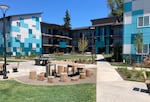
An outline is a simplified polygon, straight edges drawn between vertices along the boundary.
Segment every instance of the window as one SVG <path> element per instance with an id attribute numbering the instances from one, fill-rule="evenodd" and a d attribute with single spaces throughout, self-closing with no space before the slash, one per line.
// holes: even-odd
<path id="1" fill-rule="evenodd" d="M 16 38 L 17 40 L 21 40 L 21 35 L 18 34 Z"/>
<path id="2" fill-rule="evenodd" d="M 149 26 L 149 16 L 145 16 L 144 19 L 144 26 Z"/>
<path id="3" fill-rule="evenodd" d="M 33 39 L 36 39 L 36 37 L 37 36 L 33 35 Z"/>
<path id="4" fill-rule="evenodd" d="M 29 34 L 32 34 L 32 29 L 29 29 Z"/>
<path id="5" fill-rule="evenodd" d="M 16 22 L 18 27 L 20 27 L 20 22 Z"/>
<path id="6" fill-rule="evenodd" d="M 138 27 L 142 27 L 149 26 L 149 16 L 145 16 L 141 17 L 138 17 Z"/>
<path id="7" fill-rule="evenodd" d="M 36 26 L 37 25 L 33 25 L 31 26 L 35 28 Z"/>
<path id="8" fill-rule="evenodd" d="M 17 50 L 17 52 L 22 52 L 22 48 L 20 47 L 18 47 Z"/>
<path id="9" fill-rule="evenodd" d="M 36 50 L 36 44 L 34 43 L 32 43 L 32 50 Z"/>
<path id="10" fill-rule="evenodd" d="M 149 45 L 148 44 L 144 44 L 143 47 L 142 51 L 139 51 L 136 53 L 141 54 L 148 54 L 149 52 Z"/>
<path id="11" fill-rule="evenodd" d="M 149 45 L 148 44 L 144 44 L 143 47 L 143 53 L 149 53 Z"/>

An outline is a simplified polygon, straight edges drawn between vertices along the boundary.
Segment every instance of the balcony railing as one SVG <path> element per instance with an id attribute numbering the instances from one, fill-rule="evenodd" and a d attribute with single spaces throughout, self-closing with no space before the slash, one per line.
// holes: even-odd
<path id="1" fill-rule="evenodd" d="M 54 34 L 42 33 L 42 36 L 51 37 L 61 38 L 65 39 L 72 40 L 72 38 L 65 35 L 59 34 Z"/>

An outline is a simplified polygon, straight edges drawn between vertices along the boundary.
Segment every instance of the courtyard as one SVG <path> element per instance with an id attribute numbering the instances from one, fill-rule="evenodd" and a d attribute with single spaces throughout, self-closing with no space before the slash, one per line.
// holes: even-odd
<path id="1" fill-rule="evenodd" d="M 39 100 L 39 102 L 48 100 L 51 102 L 56 101 L 54 102 L 59 102 L 60 100 L 63 102 L 69 101 L 74 102 L 96 102 L 94 101 L 101 102 L 139 102 L 143 101 L 145 102 L 150 100 L 149 98 L 149 94 L 146 92 L 147 88 L 145 84 L 146 83 L 140 82 L 126 81 L 122 79 L 122 78 L 117 72 L 114 67 L 110 65 L 106 60 L 100 60 L 105 58 L 101 55 L 97 55 L 97 65 L 93 64 L 85 64 L 87 69 L 93 69 L 94 71 L 94 75 L 85 79 L 79 79 L 78 81 L 72 82 L 70 78 L 72 77 L 69 77 L 69 81 L 65 82 L 60 82 L 59 77 L 56 77 L 54 83 L 48 83 L 46 79 L 43 81 L 33 80 L 29 79 L 29 72 L 32 70 L 36 70 L 38 74 L 46 71 L 45 66 L 36 66 L 34 61 L 28 61 L 20 62 L 20 65 L 18 69 L 18 72 L 14 73 L 12 71 L 12 66 L 16 64 L 16 62 L 11 62 L 8 66 L 8 70 L 10 71 L 8 74 L 9 79 L 7 80 L 3 80 L 2 75 L 0 75 L 0 81 L 1 79 L 0 87 L 1 85 L 0 91 L 2 95 L 0 97 L 7 102 L 10 102 L 15 96 L 20 98 L 13 99 L 16 101 L 19 100 L 24 100 L 24 102 L 26 102 L 30 100 L 34 102 L 35 101 Z M 9 99 L 5 99 L 8 94 L 12 95 Z M 40 99 L 37 98 L 38 95 L 42 95 Z M 27 87 L 28 92 L 24 91 Z M 18 96 L 18 93 L 22 93 L 20 94 Z M 26 93 L 30 93 L 31 94 L 26 94 Z M 24 96 L 19 96 L 22 95 Z"/>

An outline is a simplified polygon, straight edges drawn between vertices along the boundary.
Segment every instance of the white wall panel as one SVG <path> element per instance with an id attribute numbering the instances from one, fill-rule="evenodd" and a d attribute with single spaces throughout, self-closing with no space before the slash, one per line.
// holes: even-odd
<path id="1" fill-rule="evenodd" d="M 123 54 L 130 54 L 131 52 L 131 45 L 130 44 L 126 44 L 124 45 L 123 46 Z"/>
<path id="2" fill-rule="evenodd" d="M 131 12 L 127 12 L 129 13 L 125 13 L 124 16 L 124 24 L 131 24 L 132 22 L 132 18 L 131 14 L 132 16 Z"/>

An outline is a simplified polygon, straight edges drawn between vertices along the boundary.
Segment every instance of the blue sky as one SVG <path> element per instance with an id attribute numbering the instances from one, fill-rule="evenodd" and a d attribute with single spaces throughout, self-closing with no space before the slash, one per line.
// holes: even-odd
<path id="1" fill-rule="evenodd" d="M 94 19 L 107 17 L 109 10 L 107 7 L 107 5 L 106 0 L 0 0 L 0 4 L 5 4 L 10 6 L 10 9 L 8 10 L 6 15 L 24 14 L 28 13 L 32 13 L 43 12 L 42 17 L 42 21 L 49 23 L 60 24 L 60 25 L 64 23 L 63 18 L 65 16 L 65 12 L 68 8 L 69 13 L 71 17 L 71 22 L 72 28 L 78 27 L 87 26 L 91 25 L 91 21 L 89 20 Z M 2 13 L 0 13 L 0 17 L 2 17 Z"/>

